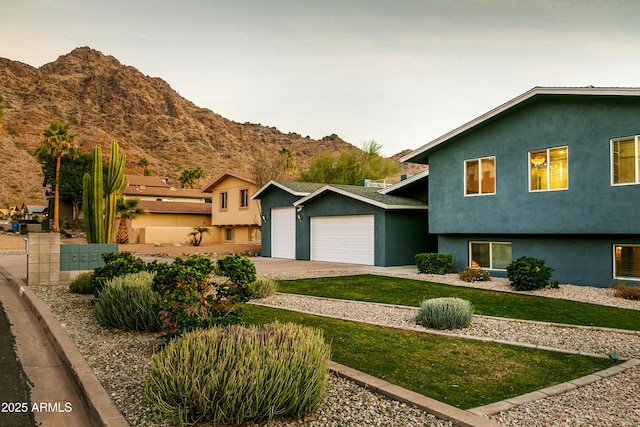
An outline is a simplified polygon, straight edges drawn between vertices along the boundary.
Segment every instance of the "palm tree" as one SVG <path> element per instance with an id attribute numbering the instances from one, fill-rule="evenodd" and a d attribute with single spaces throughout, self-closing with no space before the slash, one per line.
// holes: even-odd
<path id="1" fill-rule="evenodd" d="M 41 143 L 35 154 L 41 164 L 48 154 L 56 159 L 55 172 L 55 181 L 53 219 L 53 232 L 59 232 L 59 197 L 61 158 L 64 153 L 68 153 L 75 156 L 78 145 L 73 142 L 73 138 L 77 135 L 68 133 L 69 124 L 53 121 L 43 134 L 45 138 Z"/>
<path id="2" fill-rule="evenodd" d="M 143 209 L 138 207 L 139 199 L 125 199 L 121 196 L 117 202 L 116 209 L 117 213 L 120 218 L 120 221 L 116 238 L 116 243 L 121 244 L 125 244 L 129 243 L 128 229 L 126 223 L 126 219 L 133 219 L 145 212 Z"/>
<path id="3" fill-rule="evenodd" d="M 200 166 L 191 169 L 187 169 L 183 170 L 179 179 L 182 188 L 185 188 L 187 186 L 192 189 L 193 189 L 194 180 L 195 181 L 205 176 L 204 172 Z"/>
<path id="4" fill-rule="evenodd" d="M 206 233 L 204 232 L 209 233 L 209 229 L 206 227 L 194 227 L 194 231 L 189 234 L 192 236 L 192 245 L 194 246 L 198 246 L 200 245 L 203 238 L 203 234 Z"/>
<path id="5" fill-rule="evenodd" d="M 291 172 L 296 170 L 295 159 L 295 152 L 288 146 L 283 146 L 279 151 L 280 156 L 283 158 L 283 173 Z"/>
<path id="6" fill-rule="evenodd" d="M 144 157 L 143 157 L 138 161 L 137 166 L 138 166 L 142 168 L 142 172 L 143 176 L 147 176 L 147 169 L 146 169 L 149 165 L 149 164 L 148 160 Z"/>

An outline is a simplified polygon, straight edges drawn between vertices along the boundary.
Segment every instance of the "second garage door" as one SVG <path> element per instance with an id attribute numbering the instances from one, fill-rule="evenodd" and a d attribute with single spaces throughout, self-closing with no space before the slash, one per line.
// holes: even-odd
<path id="1" fill-rule="evenodd" d="M 322 261 L 375 265 L 374 215 L 355 215 L 353 216 L 342 216 L 312 217 L 310 238 L 311 242 L 311 260 Z"/>

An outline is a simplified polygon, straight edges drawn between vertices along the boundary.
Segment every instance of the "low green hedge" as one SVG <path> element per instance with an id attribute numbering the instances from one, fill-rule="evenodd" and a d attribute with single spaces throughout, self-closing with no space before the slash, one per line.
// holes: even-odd
<path id="1" fill-rule="evenodd" d="M 419 273 L 432 274 L 446 274 L 452 272 L 453 268 L 453 258 L 451 254 L 445 253 L 422 253 L 414 255 L 414 260 Z"/>

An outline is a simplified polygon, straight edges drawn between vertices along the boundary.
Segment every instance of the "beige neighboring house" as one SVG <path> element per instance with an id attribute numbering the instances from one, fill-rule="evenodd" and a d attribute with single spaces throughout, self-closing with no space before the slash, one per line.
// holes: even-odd
<path id="1" fill-rule="evenodd" d="M 253 194 L 257 191 L 257 187 L 253 179 L 234 172 L 227 171 L 216 178 L 204 188 L 204 192 L 209 193 L 212 201 L 211 222 L 214 227 L 212 231 L 215 243 L 232 243 L 241 244 L 260 243 L 260 211 L 259 202 L 252 199 Z"/>
<path id="2" fill-rule="evenodd" d="M 125 199 L 139 199 L 138 206 L 146 212 L 128 221 L 130 243 L 155 243 L 190 244 L 191 238 L 190 233 L 194 231 L 194 227 L 206 227 L 210 229 L 210 233 L 204 233 L 202 243 L 213 243 L 211 216 L 212 207 L 210 194 L 198 190 L 177 188 L 168 184 L 167 178 L 141 176 L 127 176 L 127 186 L 124 191 L 123 195 Z"/>

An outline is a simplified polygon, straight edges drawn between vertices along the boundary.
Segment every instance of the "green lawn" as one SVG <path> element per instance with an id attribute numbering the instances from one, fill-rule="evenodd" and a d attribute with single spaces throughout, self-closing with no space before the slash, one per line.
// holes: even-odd
<path id="1" fill-rule="evenodd" d="M 352 300 L 386 303 L 418 307 L 421 300 L 438 297 L 457 297 L 469 300 L 474 304 L 476 314 L 579 325 L 587 325 L 635 330 L 640 330 L 640 311 L 541 297 L 485 290 L 420 281 L 401 278 L 372 275 L 350 276 L 279 281 L 279 291 L 283 292 Z"/>
<path id="2" fill-rule="evenodd" d="M 465 409 L 483 405 L 526 393 L 583 376 L 614 365 L 610 360 L 530 349 L 506 345 L 438 336 L 303 314 L 280 309 L 244 304 L 242 308 L 243 319 L 246 324 L 261 324 L 276 321 L 297 323 L 322 329 L 325 337 L 331 343 L 332 360 L 438 400 Z"/>

